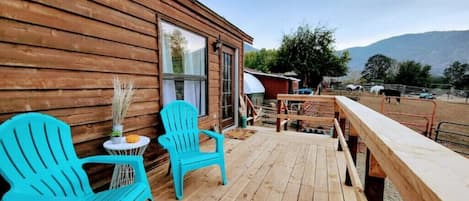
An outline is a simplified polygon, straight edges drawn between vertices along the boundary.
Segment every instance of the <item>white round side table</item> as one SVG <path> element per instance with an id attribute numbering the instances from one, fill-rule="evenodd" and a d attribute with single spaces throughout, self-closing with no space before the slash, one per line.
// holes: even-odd
<path id="1" fill-rule="evenodd" d="M 117 144 L 112 143 L 111 140 L 108 140 L 103 143 L 103 146 L 110 155 L 142 155 L 147 147 L 150 141 L 149 137 L 144 136 L 140 136 L 139 142 L 134 143 L 130 143 L 124 142 Z M 116 165 L 114 169 L 111 181 L 110 189 L 120 188 L 119 187 L 131 184 L 133 184 L 134 180 L 134 170 L 131 165 L 124 164 L 126 165 Z"/>

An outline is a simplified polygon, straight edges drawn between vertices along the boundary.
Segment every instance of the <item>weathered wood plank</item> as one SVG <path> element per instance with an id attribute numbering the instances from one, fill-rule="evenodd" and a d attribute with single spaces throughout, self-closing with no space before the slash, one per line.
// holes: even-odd
<path id="1" fill-rule="evenodd" d="M 241 192 L 236 199 L 237 200 L 252 200 L 252 199 L 257 193 L 257 191 L 259 187 L 262 183 L 265 177 L 273 166 L 278 158 L 280 153 L 284 152 L 287 148 L 283 145 L 278 145 L 277 143 L 277 145 L 271 153 L 270 155 L 263 165 L 259 168 L 257 172 Z"/>
<path id="2" fill-rule="evenodd" d="M 343 151 L 336 151 L 335 154 L 337 160 L 339 171 L 340 180 L 341 188 L 343 193 L 343 197 L 344 201 L 356 201 L 356 196 L 354 187 L 349 186 L 345 185 L 345 180 L 346 164 L 346 160 Z"/>
<path id="3" fill-rule="evenodd" d="M 145 75 L 158 75 L 157 64 L 145 62 L 101 56 L 65 51 L 46 48 L 23 45 L 18 45 L 0 42 L 0 63 L 2 65 L 39 68 L 61 69 L 70 70 L 90 71 L 99 72 L 106 72 L 123 73 Z"/>
<path id="4" fill-rule="evenodd" d="M 297 184 L 301 184 L 303 177 L 305 169 L 307 158 L 308 149 L 307 145 L 301 145 L 299 150 L 299 154 L 295 162 L 294 168 L 290 176 L 288 183 Z M 299 192 L 299 188 L 297 193 L 298 194 Z"/>
<path id="5" fill-rule="evenodd" d="M 324 146 L 318 146 L 317 153 L 316 164 L 316 171 L 315 180 L 313 188 L 313 200 L 318 200 L 316 201 L 324 200 L 328 200 L 328 178 L 327 180 L 328 172 L 327 166 L 326 151 L 326 147 Z"/>
<path id="6" fill-rule="evenodd" d="M 227 171 L 227 177 L 231 179 L 234 182 L 238 180 L 243 174 L 245 174 L 249 167 L 254 163 L 266 146 L 270 146 L 266 139 L 260 139 L 257 144 L 251 144 L 246 150 L 245 155 L 239 155 L 228 163 L 227 168 L 235 170 L 240 170 L 238 171 Z M 225 195 L 228 190 L 227 188 L 223 189 L 220 189 L 216 191 L 211 191 L 211 193 L 205 193 L 206 197 L 201 200 L 213 201 L 217 200 Z M 214 178 L 213 171 L 210 177 Z M 258 149 L 262 146 L 263 148 Z"/>
<path id="7" fill-rule="evenodd" d="M 58 0 L 33 0 L 33 1 L 59 9 L 64 10 L 85 17 L 115 25 L 124 28 L 151 36 L 156 36 L 157 34 L 156 28 L 154 24 L 114 10 L 91 1 L 83 0 L 66 1 Z"/>
<path id="8" fill-rule="evenodd" d="M 277 118 L 295 120 L 302 120 L 306 121 L 311 122 L 322 124 L 331 124 L 332 126 L 334 118 L 330 117 L 317 117 L 301 115 L 289 114 L 277 114 Z"/>
<path id="9" fill-rule="evenodd" d="M 73 139 L 73 143 L 80 143 L 97 139 L 103 138 L 109 136 L 112 130 L 112 121 L 104 121 L 106 122 L 95 123 L 93 124 L 76 126 L 72 127 Z M 136 130 L 144 128 L 156 126 L 160 122 L 155 115 L 140 115 L 142 116 L 130 117 L 125 119 L 123 123 L 124 127 L 124 133 L 130 132 Z"/>
<path id="10" fill-rule="evenodd" d="M 75 126 L 94 123 L 112 120 L 112 106 L 97 106 L 95 107 L 74 108 L 68 109 L 64 109 L 44 111 L 44 113 L 52 115 L 66 122 L 71 126 Z M 155 102 L 144 102 L 140 103 L 132 103 L 129 107 L 126 117 L 135 117 L 145 115 L 156 115 L 159 111 L 159 105 Z"/>
<path id="11" fill-rule="evenodd" d="M 144 61 L 155 63 L 158 61 L 156 51 L 147 49 L 100 39 L 93 37 L 77 34 L 25 23 L 6 19 L 0 19 L 0 41 L 44 47 L 93 54 L 116 57 L 120 58 Z"/>
<path id="12" fill-rule="evenodd" d="M 280 155 L 273 167 L 269 172 L 264 179 L 263 184 L 259 188 L 254 197 L 254 200 L 278 200 L 278 201 L 282 200 L 285 189 L 288 182 L 286 182 L 290 176 L 292 170 L 297 156 L 298 156 L 299 147 L 292 143 L 288 143 L 287 146 L 290 147 L 285 153 L 280 153 Z"/>
<path id="13" fill-rule="evenodd" d="M 313 194 L 314 190 L 313 188 L 315 180 L 317 160 L 317 153 L 318 146 L 316 145 L 310 145 L 308 148 L 307 160 L 306 161 L 305 170 L 301 184 L 299 198 L 298 196 L 298 200 L 305 201 L 309 201 L 313 200 Z"/>
<path id="14" fill-rule="evenodd" d="M 16 68 L 0 66 L 2 73 L 0 76 L 0 89 L 5 89 L 10 90 L 15 89 L 20 90 L 31 89 L 35 90 L 36 89 L 108 89 L 113 88 L 113 79 L 116 75 L 122 80 L 133 80 L 135 88 L 158 88 L 159 86 L 158 80 L 156 76 L 140 76 L 120 74 L 121 75 L 106 73 L 84 72 L 77 73 L 73 71 L 38 69 Z"/>
<path id="15" fill-rule="evenodd" d="M 270 140 L 268 140 L 267 145 L 259 155 L 256 160 L 244 173 L 232 186 L 228 192 L 220 199 L 221 201 L 236 200 L 237 197 L 240 196 L 242 190 L 247 186 L 250 181 L 256 174 L 256 173 L 268 159 L 269 156 L 276 146 L 276 143 Z"/>
<path id="16" fill-rule="evenodd" d="M 53 90 L 37 91 L 33 90 L 21 91 L 0 91 L 0 109 L 0 113 L 13 113 L 34 111 L 49 110 L 68 108 L 77 108 L 77 110 L 82 107 L 90 107 L 107 105 L 111 104 L 113 93 L 113 89 L 98 90 Z M 157 90 L 153 89 L 137 89 L 134 94 L 131 106 L 136 103 L 152 101 L 152 103 L 157 104 L 159 99 Z M 67 112 L 74 113 L 71 109 L 63 112 L 54 112 L 55 115 L 65 115 Z M 0 121 L 4 120 L 1 116 Z"/>
<path id="17" fill-rule="evenodd" d="M 147 8 L 140 5 L 127 0 L 126 1 L 106 0 L 93 0 L 93 1 L 113 8 L 120 11 L 139 18 L 148 22 L 152 23 L 156 23 L 156 16 L 155 12 Z"/>
<path id="18" fill-rule="evenodd" d="M 348 172 L 350 176 L 351 182 L 355 191 L 356 200 L 363 201 L 361 200 L 366 200 L 363 189 L 364 189 L 357 171 L 354 160 L 353 159 L 350 151 L 345 140 L 342 129 L 340 129 L 340 127 L 339 123 L 335 118 L 334 120 L 334 125 L 337 130 L 338 135 L 338 139 L 343 150 L 346 161 L 346 165 Z"/>
<path id="19" fill-rule="evenodd" d="M 7 18 L 44 26 L 81 34 L 100 38 L 151 49 L 157 49 L 157 42 L 156 38 L 145 35 L 111 25 L 64 12 L 59 10 L 35 3 L 20 1 L 0 1 L 0 16 Z"/>
<path id="20" fill-rule="evenodd" d="M 305 95 L 289 94 L 278 94 L 277 96 L 277 100 L 281 100 L 300 101 L 306 101 L 318 103 L 329 103 L 329 101 L 332 105 L 335 101 L 335 97 L 333 96 L 324 95 L 316 96 Z"/>
<path id="21" fill-rule="evenodd" d="M 335 150 L 334 145 L 330 145 L 326 147 L 326 152 L 328 176 L 327 182 L 328 186 L 329 201 L 339 201 L 343 200 L 343 195 L 340 182 L 340 178 L 338 169 L 337 160 L 334 152 Z"/>
<path id="22" fill-rule="evenodd" d="M 107 121 L 112 119 L 112 110 L 111 106 L 96 106 L 92 107 L 81 107 L 66 109 L 61 109 L 41 111 L 36 111 L 43 113 L 51 115 L 64 121 L 71 126 L 88 125 L 99 122 Z M 130 106 L 126 117 L 133 117 L 150 114 L 156 115 L 159 111 L 159 107 L 157 103 L 153 102 L 144 102 L 142 103 L 132 103 Z M 5 120 L 16 114 L 8 114 L 0 115 L 0 122 Z"/>

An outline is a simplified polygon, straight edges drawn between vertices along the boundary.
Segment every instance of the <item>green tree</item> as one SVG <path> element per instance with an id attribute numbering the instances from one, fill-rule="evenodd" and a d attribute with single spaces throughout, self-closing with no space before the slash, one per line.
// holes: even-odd
<path id="1" fill-rule="evenodd" d="M 386 80 L 388 76 L 389 72 L 392 68 L 395 61 L 391 58 L 381 54 L 377 54 L 370 57 L 365 65 L 364 69 L 361 73 L 363 79 L 369 82 L 373 80 Z"/>
<path id="2" fill-rule="evenodd" d="M 176 73 L 184 73 L 183 61 L 184 57 L 184 50 L 186 49 L 187 45 L 187 41 L 182 32 L 178 30 L 174 30 L 170 36 L 170 41 L 171 53 L 173 65 L 173 72 Z"/>
<path id="3" fill-rule="evenodd" d="M 324 76 L 344 76 L 347 72 L 347 64 L 350 59 L 349 55 L 347 51 L 337 54 L 334 48 L 335 39 L 332 30 L 327 29 L 324 27 L 317 27 L 313 29 L 307 25 L 297 27 L 296 32 L 283 36 L 282 43 L 278 51 L 278 65 L 271 70 L 279 72 L 295 71 L 298 75 L 302 76 L 303 85 L 309 87 L 314 87 L 322 81 Z"/>
<path id="4" fill-rule="evenodd" d="M 460 89 L 469 88 L 469 64 L 465 63 L 460 63 L 459 61 L 455 61 L 446 68 L 445 67 L 444 73 L 443 73 L 446 80 L 453 86 L 458 89 Z"/>
<path id="5" fill-rule="evenodd" d="M 431 76 L 430 74 L 431 66 L 427 65 L 422 66 L 422 64 L 414 61 L 406 61 L 399 64 L 399 69 L 393 81 L 396 83 L 405 84 L 405 85 L 420 86 L 427 87 L 430 85 L 431 81 Z"/>
<path id="6" fill-rule="evenodd" d="M 270 72 L 272 67 L 276 65 L 277 57 L 277 51 L 274 49 L 268 49 L 262 48 L 261 50 L 253 52 L 249 52 L 244 55 L 244 66 L 258 70 L 264 72 Z"/>

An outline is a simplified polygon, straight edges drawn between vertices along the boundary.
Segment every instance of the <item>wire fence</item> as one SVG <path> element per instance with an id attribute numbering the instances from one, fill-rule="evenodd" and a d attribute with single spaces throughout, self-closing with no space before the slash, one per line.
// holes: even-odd
<path id="1" fill-rule="evenodd" d="M 469 90 L 459 90 L 451 88 L 447 86 L 440 88 L 429 88 L 414 86 L 399 84 L 382 84 L 378 86 L 382 86 L 386 89 L 391 89 L 395 90 L 400 91 L 403 96 L 409 96 L 407 97 L 418 96 L 422 93 L 427 93 L 431 94 L 436 99 L 442 101 L 462 103 L 469 103 Z M 370 92 L 372 87 L 378 85 L 370 83 L 362 84 L 363 92 Z M 335 88 L 341 90 L 345 90 L 346 85 L 342 85 Z"/>

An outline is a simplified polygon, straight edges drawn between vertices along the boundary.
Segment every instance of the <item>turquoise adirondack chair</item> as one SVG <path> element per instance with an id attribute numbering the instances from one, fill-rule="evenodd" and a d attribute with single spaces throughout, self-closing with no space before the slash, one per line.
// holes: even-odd
<path id="1" fill-rule="evenodd" d="M 70 127 L 66 123 L 48 115 L 37 113 L 26 113 L 15 116 L 3 123 L 0 127 L 0 173 L 11 186 L 10 190 L 3 196 L 2 200 L 32 200 L 36 201 L 47 200 L 139 200 L 153 200 L 143 164 L 142 156 L 95 156 L 79 159 L 76 155 L 72 141 Z M 95 193 L 90 186 L 87 175 L 82 166 L 87 163 L 122 164 L 129 164 L 135 169 L 135 183 L 116 189 Z"/>
<path id="2" fill-rule="evenodd" d="M 224 158 L 223 143 L 224 137 L 218 133 L 206 130 L 199 130 L 198 127 L 197 111 L 195 107 L 188 103 L 183 101 L 174 101 L 164 107 L 160 112 L 166 133 L 158 138 L 159 143 L 166 149 L 168 150 L 170 157 L 170 162 L 173 175 L 173 180 L 176 197 L 179 200 L 183 198 L 183 185 L 184 175 L 189 171 L 212 165 L 217 165 L 220 167 L 223 186 L 227 184 L 225 169 Z M 215 152 L 201 152 L 199 144 L 199 134 L 204 134 L 216 140 L 216 148 Z"/>

